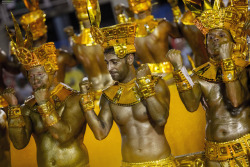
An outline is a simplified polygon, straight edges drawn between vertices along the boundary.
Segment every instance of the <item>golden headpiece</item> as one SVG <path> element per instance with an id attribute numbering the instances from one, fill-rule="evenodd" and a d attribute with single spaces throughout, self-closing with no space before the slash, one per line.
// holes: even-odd
<path id="1" fill-rule="evenodd" d="M 33 39 L 36 40 L 40 37 L 47 33 L 47 27 L 45 24 L 46 19 L 46 15 L 43 11 L 39 9 L 39 1 L 37 0 L 31 0 L 31 4 L 28 0 L 23 0 L 25 5 L 30 12 L 21 16 L 20 21 L 21 24 L 24 30 L 25 29 L 27 31 L 28 24 L 29 26 L 33 36 Z"/>
<path id="2" fill-rule="evenodd" d="M 128 0 L 129 7 L 131 11 L 132 11 L 136 14 L 140 13 L 141 12 L 145 11 L 151 8 L 152 4 L 151 6 L 151 0 Z"/>
<path id="3" fill-rule="evenodd" d="M 16 40 L 13 39 L 9 30 L 7 26 L 6 29 L 11 39 L 13 46 L 15 49 L 15 54 L 20 63 L 22 64 L 27 71 L 35 67 L 39 66 L 43 66 L 46 72 L 53 72 L 58 70 L 56 55 L 56 49 L 54 43 L 52 42 L 47 43 L 37 48 L 32 47 L 33 43 L 32 34 L 28 25 L 27 29 L 25 39 L 23 39 L 22 33 L 18 24 L 12 13 L 12 17 L 16 34 Z"/>
<path id="4" fill-rule="evenodd" d="M 89 28 L 84 28 L 82 21 L 90 18 L 90 21 L 93 20 L 95 20 L 95 26 L 99 27 L 101 18 L 100 10 L 98 0 L 72 0 L 74 6 L 76 10 L 77 16 L 79 21 L 81 33 L 78 35 L 74 35 L 73 38 L 73 42 L 77 44 L 80 44 L 88 46 L 96 45 L 96 44 L 93 39 Z M 89 16 L 90 14 L 90 17 Z"/>
<path id="5" fill-rule="evenodd" d="M 200 29 L 205 36 L 210 30 L 215 29 L 224 29 L 228 30 L 231 34 L 236 44 L 234 48 L 233 58 L 245 58 L 247 49 L 246 37 L 246 33 L 242 30 L 245 22 L 247 18 L 247 14 L 248 4 L 247 0 L 231 0 L 230 4 L 226 7 L 221 7 L 223 5 L 221 0 L 215 0 L 213 5 L 207 0 L 185 0 L 186 6 L 197 16 L 194 22 L 198 29 Z"/>
<path id="6" fill-rule="evenodd" d="M 107 27 L 102 28 L 100 29 L 96 27 L 92 27 L 91 29 L 91 33 L 96 43 L 101 44 L 104 48 L 108 48 L 113 47 L 117 56 L 120 58 L 124 58 L 127 54 L 131 53 L 135 53 L 136 51 L 134 44 L 136 28 L 136 25 L 133 23 L 126 23 L 122 24 L 118 24 L 113 26 Z"/>

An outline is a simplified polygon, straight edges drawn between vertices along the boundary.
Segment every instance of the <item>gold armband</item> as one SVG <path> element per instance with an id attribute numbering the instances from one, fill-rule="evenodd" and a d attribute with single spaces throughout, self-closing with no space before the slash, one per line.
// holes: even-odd
<path id="1" fill-rule="evenodd" d="M 119 23 L 124 23 L 128 22 L 128 20 L 125 15 L 126 14 L 119 14 L 117 17 L 118 23 L 121 24 Z"/>
<path id="2" fill-rule="evenodd" d="M 233 59 L 229 58 L 227 59 L 223 59 L 222 64 L 222 77 L 224 82 L 229 82 L 237 80 L 236 69 L 235 63 L 234 63 Z"/>
<path id="3" fill-rule="evenodd" d="M 50 101 L 45 102 L 47 103 L 38 106 L 38 111 L 42 117 L 43 121 L 45 122 L 47 126 L 51 126 L 57 123 L 60 119 L 60 118 L 56 111 L 54 107 L 51 103 Z"/>
<path id="4" fill-rule="evenodd" d="M 142 77 L 136 80 L 137 85 L 141 94 L 144 99 L 145 99 L 151 96 L 155 95 L 155 83 L 152 79 L 152 76 L 150 75 L 146 75 L 148 76 Z"/>
<path id="5" fill-rule="evenodd" d="M 81 94 L 80 103 L 82 107 L 82 108 L 84 111 L 85 112 L 90 111 L 88 110 L 93 110 L 94 108 L 94 102 L 95 96 L 93 92 L 89 92 L 85 94 Z"/>
<path id="6" fill-rule="evenodd" d="M 8 117 L 9 127 L 17 128 L 20 127 L 24 127 L 25 125 L 25 123 L 23 117 L 21 113 L 21 110 L 19 105 L 15 106 L 9 106 L 8 109 Z"/>
<path id="7" fill-rule="evenodd" d="M 173 7 L 172 10 L 174 18 L 174 22 L 179 22 L 179 20 L 181 16 L 181 12 L 179 7 L 177 6 L 175 7 Z"/>
<path id="8" fill-rule="evenodd" d="M 175 71 L 173 73 L 173 77 L 176 83 L 177 88 L 179 92 L 184 92 L 184 91 L 192 89 L 192 87 L 188 80 L 187 79 L 184 75 L 182 71 L 180 70 Z"/>

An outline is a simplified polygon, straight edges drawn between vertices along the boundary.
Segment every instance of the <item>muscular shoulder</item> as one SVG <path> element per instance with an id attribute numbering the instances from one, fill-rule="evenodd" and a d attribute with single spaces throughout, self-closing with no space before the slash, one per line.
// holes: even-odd
<path id="1" fill-rule="evenodd" d="M 73 93 L 69 95 L 70 96 L 66 99 L 65 103 L 68 105 L 73 106 L 77 104 L 79 104 L 80 99 L 81 97 L 79 93 L 77 92 L 73 92 Z"/>
<path id="2" fill-rule="evenodd" d="M 169 94 L 169 90 L 167 85 L 165 81 L 164 79 L 163 81 L 163 79 L 159 77 L 156 85 L 155 88 L 156 93 L 167 94 L 165 95 Z"/>

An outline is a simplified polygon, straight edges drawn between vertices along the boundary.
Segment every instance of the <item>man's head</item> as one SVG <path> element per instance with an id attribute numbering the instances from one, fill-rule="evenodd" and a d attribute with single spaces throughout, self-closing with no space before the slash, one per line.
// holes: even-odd
<path id="1" fill-rule="evenodd" d="M 233 39 L 229 31 L 228 31 L 224 29 L 214 29 L 210 30 L 206 37 L 206 44 L 208 53 L 210 57 L 216 60 L 219 60 L 219 51 L 221 44 L 229 42 L 233 42 Z"/>
<path id="2" fill-rule="evenodd" d="M 133 65 L 134 59 L 134 54 L 132 53 L 128 54 L 123 58 L 119 58 L 115 53 L 114 49 L 112 48 L 108 49 L 106 49 L 104 53 L 105 57 L 105 61 L 107 65 L 108 70 L 113 80 L 120 82 L 121 82 L 127 78 L 127 76 L 134 67 Z"/>
<path id="3" fill-rule="evenodd" d="M 29 82 L 31 85 L 34 91 L 41 88 L 45 88 L 49 89 L 52 84 L 54 80 L 56 71 L 48 73 L 47 73 L 44 68 L 43 66 L 38 66 L 33 68 L 29 70 L 28 71 L 28 78 Z"/>

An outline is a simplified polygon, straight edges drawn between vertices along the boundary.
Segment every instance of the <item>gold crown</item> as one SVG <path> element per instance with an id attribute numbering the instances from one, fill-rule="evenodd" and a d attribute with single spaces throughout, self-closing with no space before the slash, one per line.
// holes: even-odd
<path id="1" fill-rule="evenodd" d="M 29 0 L 24 0 L 24 3 L 27 8 L 30 12 L 21 16 L 20 20 L 21 26 L 22 24 L 23 29 L 27 31 L 28 24 L 29 26 L 33 36 L 33 39 L 36 40 L 40 37 L 47 33 L 47 27 L 45 23 L 46 19 L 46 15 L 43 11 L 39 9 L 39 4 L 38 0 L 32 0 L 30 4 L 28 1 Z"/>
<path id="2" fill-rule="evenodd" d="M 11 12 L 14 25 L 14 26 L 16 34 L 16 40 L 13 39 L 9 30 L 7 26 L 6 29 L 11 39 L 12 44 L 15 49 L 15 54 L 20 63 L 22 64 L 27 71 L 35 67 L 39 66 L 43 66 L 46 72 L 53 72 L 58 70 L 56 55 L 56 50 L 55 46 L 53 42 L 46 43 L 41 46 L 37 48 L 32 48 L 33 41 L 32 36 L 32 34 L 28 26 L 25 37 L 25 39 L 23 39 L 22 33 L 18 24 L 12 13 Z"/>
<path id="3" fill-rule="evenodd" d="M 232 0 L 228 7 L 220 7 L 223 5 L 221 0 L 215 0 L 213 6 L 209 1 L 205 0 L 201 2 L 201 0 L 185 0 L 186 5 L 197 17 L 193 20 L 198 29 L 200 29 L 205 36 L 210 30 L 215 29 L 224 29 L 228 30 L 231 34 L 236 44 L 234 48 L 233 58 L 245 58 L 247 51 L 246 34 L 243 30 L 244 23 L 246 22 L 247 16 L 248 3 L 247 0 Z"/>
<path id="4" fill-rule="evenodd" d="M 81 33 L 78 35 L 74 35 L 73 38 L 73 42 L 77 44 L 80 44 L 88 46 L 96 45 L 96 44 L 90 32 L 90 28 L 84 28 L 82 20 L 90 19 L 90 22 L 94 25 L 98 27 L 99 27 L 101 18 L 100 10 L 98 0 L 72 0 L 72 1 L 77 12 L 77 16 L 79 20 L 80 27 Z"/>
<path id="5" fill-rule="evenodd" d="M 145 11 L 151 8 L 152 4 L 151 6 L 151 0 L 128 0 L 128 2 L 130 10 L 137 14 L 141 12 Z"/>
<path id="6" fill-rule="evenodd" d="M 126 23 L 122 24 L 118 24 L 113 26 L 101 28 L 102 29 L 95 27 L 91 27 L 91 33 L 96 43 L 101 44 L 104 48 L 108 48 L 113 47 L 117 56 L 120 58 L 124 58 L 127 54 L 131 53 L 135 53 L 136 51 L 134 44 L 136 28 L 136 25 L 133 23 Z"/>

